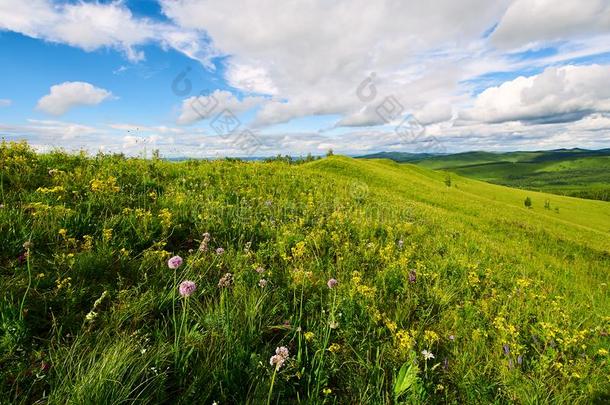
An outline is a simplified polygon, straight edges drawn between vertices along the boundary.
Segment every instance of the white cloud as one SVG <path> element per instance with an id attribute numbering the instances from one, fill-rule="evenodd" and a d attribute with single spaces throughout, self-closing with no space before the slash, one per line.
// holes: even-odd
<path id="1" fill-rule="evenodd" d="M 176 123 L 183 125 L 188 125 L 198 121 L 214 117 L 225 109 L 236 115 L 249 110 L 266 101 L 263 97 L 246 97 L 240 100 L 231 93 L 223 90 L 216 90 L 212 93 L 204 96 L 194 96 L 183 100 L 180 114 Z"/>
<path id="2" fill-rule="evenodd" d="M 498 46 L 515 48 L 525 45 L 547 41 L 557 41 L 586 35 L 607 33 L 610 29 L 610 3 L 606 0 L 577 0 L 570 1 L 542 0 L 517 0 L 512 3 L 499 23 L 492 36 L 492 41 Z"/>
<path id="3" fill-rule="evenodd" d="M 473 108 L 466 111 L 461 117 L 489 123 L 512 121 L 523 121 L 533 123 L 565 122 L 576 121 L 595 112 L 610 112 L 610 87 L 606 84 L 610 83 L 610 66 L 589 65 L 587 66 L 566 66 L 558 68 L 552 67 L 537 75 L 526 77 L 522 77 L 506 82 L 499 86 L 486 89 L 476 98 Z"/>
<path id="4" fill-rule="evenodd" d="M 435 0 L 427 2 L 410 2 L 351 0 L 332 1 L 282 2 L 263 0 L 254 3 L 235 0 L 222 1 L 161 0 L 164 13 L 177 25 L 186 29 L 205 31 L 212 38 L 215 49 L 230 57 L 226 77 L 230 84 L 242 90 L 278 96 L 260 110 L 256 124 L 261 126 L 289 121 L 294 118 L 310 115 L 338 114 L 350 117 L 345 119 L 345 124 L 368 123 L 367 117 L 359 117 L 364 106 L 355 94 L 356 87 L 371 72 L 377 72 L 379 78 L 388 78 L 378 84 L 380 95 L 395 95 L 409 110 L 431 101 L 438 96 L 453 96 L 458 81 L 452 80 L 448 88 L 442 86 L 450 78 L 455 78 L 456 62 L 443 63 L 450 72 L 439 72 L 437 67 L 443 64 L 433 60 L 437 49 L 455 48 L 475 40 L 501 17 L 508 1 L 467 0 L 459 3 L 451 0 Z"/>
<path id="5" fill-rule="evenodd" d="M 50 93 L 42 97 L 37 104 L 37 109 L 52 115 L 62 115 L 74 107 L 79 106 L 92 105 L 96 105 L 113 96 L 110 91 L 96 87 L 89 83 L 83 82 L 65 82 L 60 84 L 50 87 Z"/>
<path id="6" fill-rule="evenodd" d="M 163 46 L 173 48 L 209 66 L 209 60 L 214 54 L 213 49 L 208 46 L 205 35 L 189 30 L 180 29 L 172 25 L 144 18 L 136 18 L 122 0 L 116 0 L 108 3 L 90 2 L 54 2 L 50 0 L 1 0 L 0 5 L 0 30 L 7 30 L 52 42 L 62 43 L 81 48 L 87 51 L 91 51 L 105 47 L 109 47 L 122 51 L 131 62 L 142 61 L 146 55 L 137 47 L 150 43 L 158 43 Z"/>
<path id="7" fill-rule="evenodd" d="M 0 107 L 7 107 L 11 105 L 12 105 L 12 100 L 8 99 L 0 99 Z"/>

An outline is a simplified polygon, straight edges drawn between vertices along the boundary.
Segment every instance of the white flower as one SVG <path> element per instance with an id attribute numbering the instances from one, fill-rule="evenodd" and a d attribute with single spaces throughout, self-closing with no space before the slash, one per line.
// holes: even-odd
<path id="1" fill-rule="evenodd" d="M 434 358 L 435 356 L 430 352 L 428 350 L 424 350 L 421 352 L 425 360 L 435 359 Z"/>

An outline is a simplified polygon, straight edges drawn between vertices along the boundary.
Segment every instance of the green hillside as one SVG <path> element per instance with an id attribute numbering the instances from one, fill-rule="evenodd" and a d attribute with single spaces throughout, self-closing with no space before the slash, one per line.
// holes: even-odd
<path id="1" fill-rule="evenodd" d="M 2 144 L 0 231 L 0 403 L 96 404 L 132 402 L 153 403 L 322 403 L 352 404 L 431 403 L 534 403 L 579 404 L 602 403 L 610 401 L 610 299 L 610 210 L 607 203 L 509 188 L 454 175 L 448 188 L 445 174 L 416 165 L 335 156 L 296 166 L 281 162 L 191 161 L 177 163 L 99 155 L 94 158 L 57 153 L 38 155 L 22 144 Z M 180 297 L 177 287 L 185 279 L 196 283 L 196 292 Z M 168 269 L 168 259 L 179 254 L 185 262 L 176 269 Z M 532 209 L 523 207 L 526 196 L 532 198 Z"/>
<path id="2" fill-rule="evenodd" d="M 595 151 L 579 149 L 562 150 L 535 152 L 514 152 L 504 153 L 470 152 L 444 156 L 427 157 L 416 161 L 420 166 L 437 170 L 445 170 L 465 176 L 507 186 L 598 200 L 610 201 L 610 149 Z"/>

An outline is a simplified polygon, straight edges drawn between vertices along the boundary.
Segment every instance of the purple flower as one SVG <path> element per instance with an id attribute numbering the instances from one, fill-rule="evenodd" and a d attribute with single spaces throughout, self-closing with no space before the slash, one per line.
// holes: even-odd
<path id="1" fill-rule="evenodd" d="M 416 282 L 417 276 L 415 270 L 411 270 L 410 272 L 409 270 L 408 279 L 409 283 L 413 283 L 412 284 Z"/>
<path id="2" fill-rule="evenodd" d="M 270 360 L 270 365 L 275 366 L 276 370 L 280 369 L 288 358 L 289 358 L 289 352 L 287 348 L 283 346 L 281 347 L 276 348 L 276 354 L 271 357 Z"/>
<path id="3" fill-rule="evenodd" d="M 505 355 L 508 355 L 510 352 L 509 346 L 508 344 L 504 344 L 503 347 L 503 351 Z"/>
<path id="4" fill-rule="evenodd" d="M 197 286 L 195 282 L 189 280 L 185 280 L 180 284 L 179 288 L 179 292 L 182 297 L 188 297 L 192 295 L 196 290 Z"/>
<path id="5" fill-rule="evenodd" d="M 338 281 L 334 278 L 332 278 L 328 280 L 327 285 L 329 289 L 333 289 L 334 288 L 338 285 Z"/>
<path id="6" fill-rule="evenodd" d="M 233 283 L 233 276 L 231 273 L 227 273 L 219 280 L 218 287 L 222 288 L 226 288 L 230 287 Z"/>
<path id="7" fill-rule="evenodd" d="M 18 261 L 20 265 L 24 264 L 27 260 L 28 254 L 29 253 L 25 252 L 19 256 L 18 257 Z"/>
<path id="8" fill-rule="evenodd" d="M 174 256 L 168 260 L 168 267 L 173 270 L 175 270 L 179 268 L 183 263 L 183 259 L 179 256 Z"/>
<path id="9" fill-rule="evenodd" d="M 523 356 L 521 355 L 519 355 L 517 359 L 517 363 L 520 365 L 522 364 L 523 360 Z"/>
<path id="10" fill-rule="evenodd" d="M 221 247 L 220 247 L 216 249 L 216 253 L 217 255 L 221 255 L 224 254 L 225 250 Z"/>

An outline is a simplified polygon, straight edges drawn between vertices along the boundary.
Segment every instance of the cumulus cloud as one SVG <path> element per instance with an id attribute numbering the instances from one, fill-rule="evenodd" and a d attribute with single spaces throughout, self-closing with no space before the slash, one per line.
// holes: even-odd
<path id="1" fill-rule="evenodd" d="M 522 77 L 506 82 L 499 86 L 486 89 L 476 99 L 473 107 L 462 114 L 463 118 L 490 123 L 513 121 L 522 121 L 532 123 L 540 123 L 567 122 L 576 121 L 596 112 L 610 112 L 610 88 L 607 84 L 610 80 L 610 66 L 591 65 L 577 66 L 552 67 L 537 75 L 526 77 Z"/>
<path id="2" fill-rule="evenodd" d="M 209 66 L 209 59 L 214 56 L 214 51 L 208 46 L 208 42 L 204 34 L 182 29 L 166 23 L 135 17 L 123 1 L 117 0 L 108 3 L 92 2 L 54 2 L 50 0 L 3 0 L 0 4 L 0 30 L 7 30 L 52 42 L 62 43 L 81 48 L 87 51 L 91 51 L 105 47 L 113 48 L 123 52 L 130 61 L 135 62 L 143 60 L 146 55 L 137 47 L 153 42 L 175 49 Z"/>
<path id="3" fill-rule="evenodd" d="M 12 105 L 12 100 L 8 99 L 0 99 L 0 107 L 7 107 L 11 105 Z"/>
<path id="4" fill-rule="evenodd" d="M 42 97 L 37 104 L 37 109 L 48 114 L 59 116 L 64 114 L 74 107 L 79 106 L 92 105 L 96 105 L 113 96 L 110 91 L 96 87 L 89 83 L 83 82 L 65 82 L 60 84 L 55 85 L 50 88 L 50 93 Z"/>
<path id="5" fill-rule="evenodd" d="M 428 2 L 408 2 L 355 0 L 291 2 L 264 0 L 253 3 L 236 0 L 223 1 L 161 0 L 164 13 L 177 25 L 186 29 L 201 30 L 209 34 L 215 48 L 231 58 L 225 75 L 230 84 L 244 91 L 274 95 L 278 98 L 262 107 L 257 118 L 257 125 L 261 126 L 285 122 L 295 118 L 311 115 L 340 114 L 348 117 L 343 122 L 350 125 L 369 124 L 370 115 L 362 113 L 363 104 L 355 95 L 356 86 L 373 71 L 388 79 L 378 83 L 380 95 L 394 95 L 410 109 L 415 95 L 420 99 L 416 103 L 425 103 L 441 93 L 447 97 L 455 91 L 455 80 L 448 88 L 438 86 L 456 74 L 444 72 L 440 74 L 426 54 L 434 50 L 458 46 L 477 38 L 500 18 L 509 1 L 467 0 L 459 3 L 449 0 L 435 0 Z M 456 63 L 445 64 L 454 71 Z"/>
<path id="6" fill-rule="evenodd" d="M 262 97 L 245 97 L 240 100 L 230 92 L 222 90 L 216 90 L 209 95 L 195 96 L 183 100 L 179 117 L 178 116 L 177 123 L 183 125 L 188 125 L 198 121 L 211 118 L 225 110 L 227 110 L 236 115 L 249 110 L 259 105 L 266 100 Z"/>
<path id="7" fill-rule="evenodd" d="M 492 36 L 492 41 L 498 46 L 515 48 L 525 45 L 547 41 L 555 41 L 587 35 L 608 33 L 610 29 L 610 3 L 606 0 L 589 0 L 567 1 L 545 0 L 515 0 L 510 6 L 500 21 Z"/>

